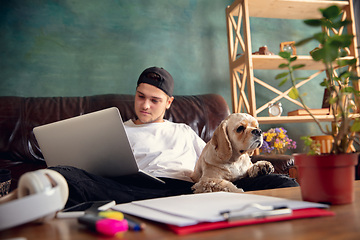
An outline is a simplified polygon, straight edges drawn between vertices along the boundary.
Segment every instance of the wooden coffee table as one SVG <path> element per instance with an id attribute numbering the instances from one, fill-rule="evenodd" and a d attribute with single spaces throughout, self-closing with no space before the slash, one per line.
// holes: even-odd
<path id="1" fill-rule="evenodd" d="M 129 240 L 134 239 L 184 239 L 188 240 L 195 239 L 218 239 L 222 240 L 235 239 L 265 239 L 269 240 L 274 239 L 289 239 L 293 240 L 298 239 L 360 239 L 360 181 L 355 181 L 355 202 L 347 205 L 331 206 L 330 210 L 335 212 L 337 216 L 331 217 L 324 217 L 304 219 L 237 227 L 197 233 L 181 236 L 176 235 L 165 227 L 164 225 L 146 221 L 147 228 L 140 232 L 127 231 L 122 236 L 110 237 L 106 237 L 91 231 L 82 225 L 78 224 L 76 219 L 54 219 L 44 224 L 39 225 L 33 224 L 28 224 L 10 229 L 0 232 L 0 239 L 14 238 L 18 238 L 22 237 L 28 240 L 32 240 L 52 239 L 50 240 L 63 239 L 69 240 L 78 239 L 85 239 L 89 240 L 96 239 L 125 239 Z M 301 200 L 300 186 L 293 188 L 288 188 L 258 191 L 248 192 L 254 194 L 286 198 L 293 200 Z M 1 220 L 7 219 L 3 216 L 0 216 Z"/>

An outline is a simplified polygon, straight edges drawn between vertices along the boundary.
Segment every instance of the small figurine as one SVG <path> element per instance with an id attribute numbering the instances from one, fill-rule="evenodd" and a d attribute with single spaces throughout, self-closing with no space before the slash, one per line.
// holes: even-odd
<path id="1" fill-rule="evenodd" d="M 267 47 L 268 46 L 263 46 L 259 48 L 259 51 L 253 53 L 253 55 L 274 55 L 274 53 L 270 52 Z"/>

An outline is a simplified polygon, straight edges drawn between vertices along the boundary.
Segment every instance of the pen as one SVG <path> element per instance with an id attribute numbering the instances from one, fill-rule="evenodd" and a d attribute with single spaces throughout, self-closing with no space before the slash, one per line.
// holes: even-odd
<path id="1" fill-rule="evenodd" d="M 224 211 L 220 213 L 224 218 L 225 220 L 230 221 L 234 221 L 243 219 L 256 218 L 260 218 L 272 216 L 283 215 L 291 214 L 292 212 L 293 211 L 286 206 L 276 206 L 278 207 L 270 206 L 266 206 L 255 203 L 250 204 L 246 205 L 240 209 L 228 211 Z M 251 208 L 255 208 L 259 210 L 249 210 Z M 245 211 L 247 210 L 248 212 Z"/>
<path id="2" fill-rule="evenodd" d="M 137 220 L 127 215 L 123 217 L 127 220 L 129 229 L 135 231 L 139 231 L 145 229 L 146 225 L 145 223 L 141 222 L 140 222 Z"/>
<path id="3" fill-rule="evenodd" d="M 292 213 L 292 210 L 288 208 L 280 208 L 282 209 L 278 209 L 267 211 L 261 211 L 253 212 L 248 214 L 236 215 L 231 215 L 231 213 L 227 219 L 227 221 L 235 221 L 244 219 L 263 218 L 273 216 L 283 215 L 287 215 Z"/>
<path id="4" fill-rule="evenodd" d="M 105 235 L 112 236 L 120 232 L 126 231 L 128 228 L 128 222 L 125 220 L 120 220 L 105 218 L 91 214 L 86 214 L 78 218 L 78 222 L 87 226 L 96 231 Z"/>

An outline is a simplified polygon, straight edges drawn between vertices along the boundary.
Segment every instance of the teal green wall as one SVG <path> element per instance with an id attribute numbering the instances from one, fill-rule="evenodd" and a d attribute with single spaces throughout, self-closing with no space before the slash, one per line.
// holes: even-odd
<path id="1" fill-rule="evenodd" d="M 133 94 L 137 79 L 142 70 L 151 66 L 162 66 L 172 74 L 176 82 L 174 95 L 185 95 L 215 93 L 222 95 L 231 107 L 226 26 L 225 9 L 233 0 L 74 0 L 1 0 L 0 8 L 0 96 L 79 96 L 112 93 Z M 300 21 L 286 20 L 251 19 L 253 51 L 266 44 L 277 55 L 281 41 L 299 40 L 311 33 Z M 315 124 L 280 124 L 261 126 L 265 131 L 270 127 L 284 126 L 289 132 L 290 137 L 297 141 L 300 135 L 318 133 Z M 306 87 L 310 107 L 320 108 L 322 99 L 322 90 L 314 83 Z M 274 78 L 278 71 L 255 71 L 256 76 L 277 87 L 277 83 Z M 277 95 L 260 88 L 256 88 L 258 107 Z M 285 114 L 299 107 L 282 100 Z M 307 54 L 312 47 L 307 45 L 308 49 L 298 49 L 300 53 Z M 297 151 L 303 151 L 300 146 Z"/>
<path id="2" fill-rule="evenodd" d="M 75 0 L 5 0 L 1 1 L 0 24 L 0 67 L 0 95 L 35 96 L 72 96 L 111 93 L 134 93 L 136 81 L 142 70 L 150 66 L 162 66 L 172 74 L 176 82 L 175 94 L 194 94 L 216 92 L 225 96 L 230 95 L 226 38 L 225 7 L 232 1 L 206 0 L 183 0 L 179 1 L 159 0 L 154 1 L 146 0 Z"/>

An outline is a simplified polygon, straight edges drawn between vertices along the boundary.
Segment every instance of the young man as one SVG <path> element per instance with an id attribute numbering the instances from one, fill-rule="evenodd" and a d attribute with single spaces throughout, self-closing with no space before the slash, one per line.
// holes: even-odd
<path id="1" fill-rule="evenodd" d="M 162 184 L 139 180 L 135 181 L 128 177 L 122 177 L 115 179 L 103 178 L 73 167 L 67 166 L 52 167 L 51 169 L 58 171 L 66 178 L 69 188 L 69 197 L 66 207 L 87 201 L 104 200 L 114 200 L 118 203 L 123 203 L 138 200 L 192 193 L 191 188 L 193 184 L 189 176 L 193 170 L 196 162 L 206 144 L 188 125 L 184 124 L 173 123 L 163 119 L 166 111 L 171 106 L 173 99 L 174 82 L 172 77 L 164 68 L 153 67 L 144 70 L 138 79 L 134 106 L 137 119 L 128 121 L 124 123 L 136 160 L 140 169 L 164 180 L 167 184 Z M 273 174 L 265 180 L 261 177 L 237 181 L 237 185 L 246 190 L 254 190 L 281 187 L 289 187 L 298 185 L 294 180 L 285 176 Z"/>
<path id="2" fill-rule="evenodd" d="M 191 182 L 189 175 L 194 168 L 196 161 L 200 155 L 206 143 L 187 125 L 175 123 L 164 120 L 165 111 L 169 109 L 174 98 L 173 96 L 174 82 L 170 74 L 162 68 L 153 67 L 147 69 L 141 74 L 137 83 L 135 98 L 135 112 L 138 118 L 134 121 L 130 120 L 124 123 L 129 140 L 134 152 L 136 160 L 140 169 L 155 176 L 183 180 Z"/>

